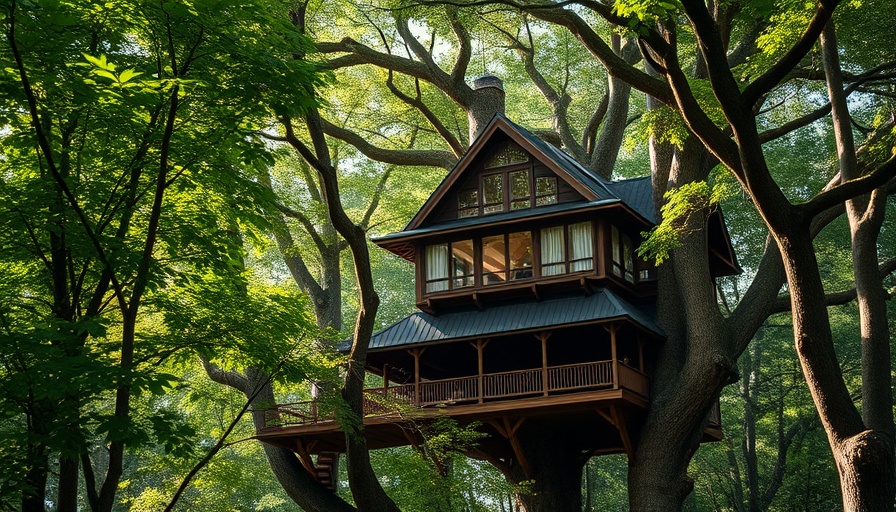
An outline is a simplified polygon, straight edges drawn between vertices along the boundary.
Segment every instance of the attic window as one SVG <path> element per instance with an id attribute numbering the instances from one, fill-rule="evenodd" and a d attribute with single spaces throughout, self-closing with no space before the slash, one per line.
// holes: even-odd
<path id="1" fill-rule="evenodd" d="M 485 164 L 485 168 L 492 168 L 509 165 L 528 162 L 529 158 L 528 154 L 518 145 L 512 142 L 508 141 L 491 156 Z"/>
<path id="2" fill-rule="evenodd" d="M 517 168 L 480 176 L 479 189 L 464 189 L 459 191 L 457 197 L 458 219 L 525 209 L 558 203 L 558 182 L 556 176 L 545 176 L 533 178 L 533 168 Z"/>
<path id="3" fill-rule="evenodd" d="M 544 206 L 557 203 L 557 177 L 537 177 L 535 183 L 535 196 L 536 206 Z"/>

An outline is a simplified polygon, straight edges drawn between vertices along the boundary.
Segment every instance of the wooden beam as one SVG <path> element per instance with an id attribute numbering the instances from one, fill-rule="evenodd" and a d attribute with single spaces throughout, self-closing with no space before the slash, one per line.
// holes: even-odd
<path id="1" fill-rule="evenodd" d="M 302 439 L 297 439 L 297 443 L 296 452 L 303 466 L 306 470 L 314 479 L 318 478 L 317 470 L 306 448 Z"/>
<path id="2" fill-rule="evenodd" d="M 538 284 L 534 282 L 531 286 L 531 288 L 532 292 L 537 302 L 541 302 L 542 300 L 538 288 Z"/>
<path id="3" fill-rule="evenodd" d="M 414 359 L 414 405 L 420 407 L 420 358 L 422 354 L 426 349 L 426 347 L 410 349 L 408 351 Z"/>
<path id="4" fill-rule="evenodd" d="M 530 479 L 532 474 L 531 467 L 522 450 L 522 448 L 516 433 L 518 429 L 526 418 L 521 416 L 513 425 L 511 425 L 509 416 L 503 416 L 502 418 L 505 430 L 508 434 L 507 438 L 509 441 L 514 454 L 522 469 L 526 479 Z"/>
<path id="5" fill-rule="evenodd" d="M 547 341 L 550 337 L 553 331 L 544 331 L 536 334 L 536 338 L 541 342 L 542 362 L 542 379 L 543 395 L 548 397 L 549 391 L 549 375 L 547 357 Z"/>
<path id="6" fill-rule="evenodd" d="M 646 374 L 644 360 L 644 340 L 639 334 L 638 339 L 639 361 L 639 371 Z"/>
<path id="7" fill-rule="evenodd" d="M 614 423 L 619 431 L 624 450 L 628 457 L 629 463 L 631 463 L 633 456 L 633 446 L 629 436 L 624 416 L 615 405 L 611 407 L 611 413 L 614 419 Z"/>
<path id="8" fill-rule="evenodd" d="M 619 386 L 618 375 L 617 340 L 616 336 L 617 330 L 617 325 L 614 322 L 606 327 L 610 334 L 611 348 L 611 356 L 613 375 L 613 388 L 617 390 Z"/>
<path id="9" fill-rule="evenodd" d="M 589 296 L 593 294 L 593 290 L 590 284 L 584 276 L 579 279 L 579 286 L 582 288 L 584 295 Z"/>
<path id="10" fill-rule="evenodd" d="M 490 340 L 480 338 L 475 341 L 475 343 L 471 342 L 469 343 L 477 350 L 478 372 L 478 381 L 477 385 L 478 389 L 478 403 L 483 403 L 484 399 L 484 384 L 483 380 L 484 368 L 484 359 L 483 352 L 485 347 Z"/>

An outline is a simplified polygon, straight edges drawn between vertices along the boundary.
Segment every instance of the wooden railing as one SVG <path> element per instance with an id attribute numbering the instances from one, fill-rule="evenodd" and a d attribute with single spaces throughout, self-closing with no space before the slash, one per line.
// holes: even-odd
<path id="1" fill-rule="evenodd" d="M 495 373 L 449 379 L 421 381 L 418 390 L 414 383 L 364 390 L 364 412 L 366 416 L 380 416 L 393 413 L 409 408 L 491 401 L 507 398 L 538 395 L 579 390 L 610 388 L 616 386 L 633 391 L 646 397 L 648 384 L 647 377 L 637 370 L 621 363 L 614 365 L 612 360 Z M 300 402 L 280 405 L 265 413 L 265 427 L 293 425 L 304 425 L 334 420 L 332 412 L 319 410 L 317 402 Z M 618 375 L 614 376 L 614 367 L 618 369 Z"/>

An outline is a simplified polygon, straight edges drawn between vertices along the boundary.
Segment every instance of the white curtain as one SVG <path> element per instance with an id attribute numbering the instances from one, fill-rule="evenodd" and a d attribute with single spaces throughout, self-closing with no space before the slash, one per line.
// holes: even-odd
<path id="1" fill-rule="evenodd" d="M 427 246 L 425 249 L 426 267 L 426 292 L 432 292 L 448 290 L 448 245 L 446 244 Z"/>
<path id="2" fill-rule="evenodd" d="M 590 221 L 569 225 L 571 271 L 578 271 L 591 270 L 593 267 L 593 258 L 592 225 Z"/>
<path id="3" fill-rule="evenodd" d="M 542 276 L 550 276 L 565 273 L 565 269 L 563 249 L 564 245 L 563 226 L 541 229 L 541 269 Z"/>

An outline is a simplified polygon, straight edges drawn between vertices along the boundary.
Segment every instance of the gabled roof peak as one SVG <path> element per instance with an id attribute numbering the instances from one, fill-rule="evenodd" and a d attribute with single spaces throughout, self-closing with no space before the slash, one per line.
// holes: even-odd
<path id="1" fill-rule="evenodd" d="M 420 228 L 451 188 L 484 150 L 488 148 L 495 137 L 506 136 L 563 179 L 588 201 L 613 200 L 623 200 L 613 189 L 612 182 L 604 181 L 563 151 L 538 137 L 528 130 L 509 120 L 503 113 L 498 113 L 493 116 L 481 134 L 451 170 L 403 231 L 407 231 Z M 634 210 L 647 219 L 653 219 L 651 203 L 649 213 L 632 205 Z M 652 197 L 648 192 L 647 196 Z"/>

